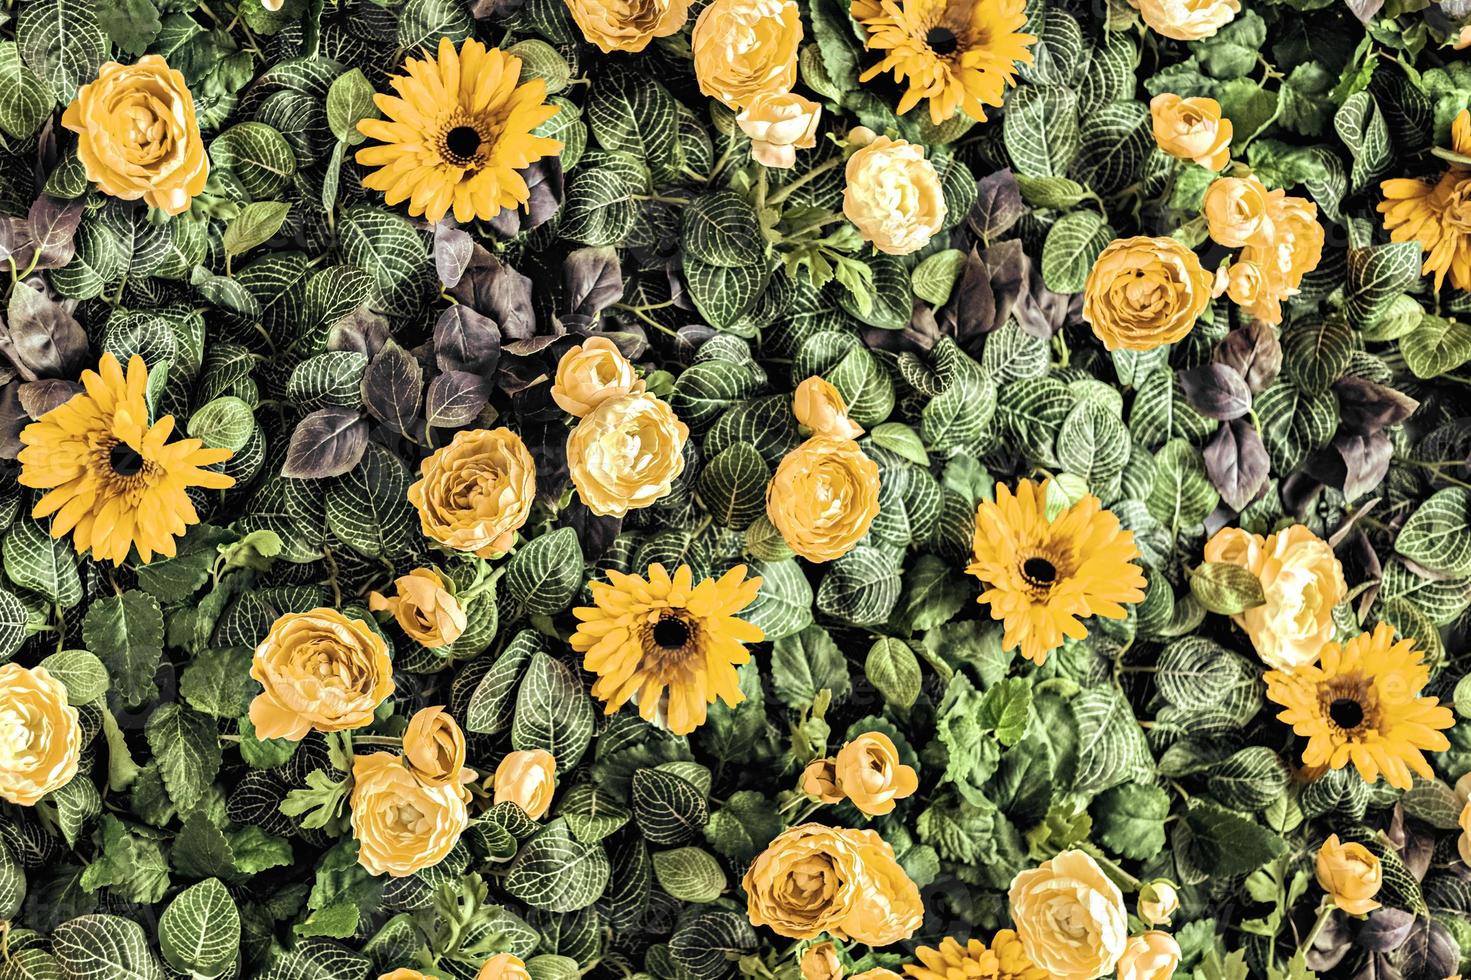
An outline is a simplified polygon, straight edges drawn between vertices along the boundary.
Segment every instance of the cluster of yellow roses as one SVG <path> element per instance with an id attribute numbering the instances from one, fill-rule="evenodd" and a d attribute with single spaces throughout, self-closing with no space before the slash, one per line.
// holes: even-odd
<path id="1" fill-rule="evenodd" d="M 917 774 L 913 768 L 900 762 L 897 748 L 888 736 L 880 732 L 868 732 L 845 744 L 835 757 L 814 760 L 805 768 L 801 781 L 802 792 L 826 804 L 834 804 L 846 799 L 867 816 L 891 813 L 897 800 L 911 796 L 918 788 Z"/>

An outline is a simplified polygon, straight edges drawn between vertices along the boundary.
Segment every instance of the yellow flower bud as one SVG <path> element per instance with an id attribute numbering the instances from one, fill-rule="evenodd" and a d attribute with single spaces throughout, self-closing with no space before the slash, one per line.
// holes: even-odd
<path id="1" fill-rule="evenodd" d="M 512 751 L 501 762 L 496 769 L 493 782 L 495 803 L 513 802 L 533 819 L 540 819 L 549 810 L 555 791 L 556 759 L 550 752 L 540 749 Z"/>
<path id="2" fill-rule="evenodd" d="M 573 347 L 560 358 L 551 394 L 555 403 L 565 411 L 580 418 L 586 415 L 604 401 L 616 397 L 644 392 L 646 385 L 612 340 L 599 336 L 589 338 L 582 344 Z"/>
<path id="3" fill-rule="evenodd" d="M 818 435 L 834 439 L 857 439 L 865 431 L 848 417 L 845 401 L 838 389 L 820 376 L 810 376 L 798 385 L 793 397 L 793 410 L 799 422 Z"/>
<path id="4" fill-rule="evenodd" d="M 1364 915 L 1381 906 L 1375 898 L 1382 885 L 1382 871 L 1380 859 L 1358 842 L 1342 843 L 1337 834 L 1332 834 L 1318 851 L 1316 862 L 1316 874 L 1319 885 L 1337 906 L 1352 915 Z"/>
<path id="5" fill-rule="evenodd" d="M 452 643 L 466 630 L 467 618 L 457 599 L 446 590 L 444 580 L 435 570 L 419 568 L 395 580 L 396 596 L 390 599 L 375 591 L 369 594 L 369 609 L 374 612 L 386 611 L 392 614 L 399 625 L 410 638 L 427 648 L 438 648 Z"/>
<path id="6" fill-rule="evenodd" d="M 894 809 L 895 801 L 913 795 L 918 785 L 915 769 L 899 761 L 897 748 L 889 737 L 881 732 L 868 732 L 844 745 L 835 759 L 836 780 L 844 796 L 862 812 L 869 815 L 887 814 Z"/>
<path id="7" fill-rule="evenodd" d="M 1173 915 L 1179 908 L 1179 897 L 1176 888 L 1169 882 L 1161 879 L 1146 884 L 1139 890 L 1137 908 L 1139 918 L 1149 926 L 1154 927 L 1168 924 Z"/>
<path id="8" fill-rule="evenodd" d="M 797 149 L 810 149 L 816 146 L 816 135 L 822 108 L 816 103 L 792 92 L 770 92 L 756 95 L 737 116 L 738 127 L 752 140 L 751 155 L 757 162 L 771 168 L 790 168 L 795 165 Z"/>
<path id="9" fill-rule="evenodd" d="M 448 785 L 456 786 L 474 780 L 476 773 L 464 767 L 466 747 L 464 734 L 454 718 L 441 706 L 423 708 L 412 717 L 402 739 L 404 762 L 410 770 L 423 781 L 435 786 Z"/>
<path id="10" fill-rule="evenodd" d="M 1183 98 L 1172 93 L 1162 93 L 1153 97 L 1150 103 L 1153 136 L 1160 149 L 1178 159 L 1192 161 L 1212 171 L 1219 171 L 1230 162 L 1230 143 L 1233 131 L 1231 121 L 1222 117 L 1221 107 L 1216 100 L 1204 97 Z"/>

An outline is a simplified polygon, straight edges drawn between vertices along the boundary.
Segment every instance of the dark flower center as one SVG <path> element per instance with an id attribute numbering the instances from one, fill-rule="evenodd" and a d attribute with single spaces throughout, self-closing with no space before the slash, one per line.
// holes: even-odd
<path id="1" fill-rule="evenodd" d="M 456 126 L 445 135 L 445 144 L 450 154 L 462 159 L 472 158 L 482 143 L 480 135 L 476 129 L 470 126 Z"/>
<path id="2" fill-rule="evenodd" d="M 1023 576 L 1032 584 L 1042 586 L 1054 584 L 1057 577 L 1057 569 L 1050 561 L 1041 557 L 1031 557 L 1024 561 L 1022 567 Z"/>
<path id="3" fill-rule="evenodd" d="M 1358 701 L 1351 698 L 1337 698 L 1329 706 L 1328 714 L 1336 726 L 1343 730 L 1353 730 L 1363 723 L 1365 715 L 1363 707 Z"/>
<path id="4" fill-rule="evenodd" d="M 956 34 L 948 28 L 943 26 L 936 26 L 929 29 L 925 36 L 926 45 L 937 55 L 945 56 L 954 53 L 957 47 L 958 41 Z"/>
<path id="5" fill-rule="evenodd" d="M 681 649 L 689 642 L 690 634 L 688 625 L 681 619 L 671 616 L 667 616 L 660 619 L 655 625 L 653 631 L 654 642 L 661 647 L 673 650 Z"/>
<path id="6" fill-rule="evenodd" d="M 130 477 L 138 474 L 143 468 L 144 461 L 140 454 L 126 443 L 119 442 L 111 448 L 109 456 L 110 466 L 117 475 L 124 477 Z"/>

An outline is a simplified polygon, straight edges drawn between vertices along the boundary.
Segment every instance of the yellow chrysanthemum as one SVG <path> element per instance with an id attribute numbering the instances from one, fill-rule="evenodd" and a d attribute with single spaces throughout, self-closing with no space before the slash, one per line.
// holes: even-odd
<path id="1" fill-rule="evenodd" d="M 384 144 L 360 149 L 355 158 L 363 165 L 379 168 L 362 181 L 365 188 L 383 191 L 389 206 L 409 200 L 409 213 L 437 223 L 452 208 L 457 221 L 494 218 L 501 210 L 527 204 L 530 191 L 519 170 L 562 149 L 561 141 L 531 134 L 533 130 L 556 114 L 558 106 L 545 104 L 546 86 L 540 78 L 519 85 L 521 59 L 467 38 L 458 53 L 448 38 L 441 38 L 436 58 L 406 60 L 407 75 L 389 79 L 398 97 L 376 94 L 374 103 L 389 119 L 364 119 L 358 123 L 359 132 Z"/>
<path id="2" fill-rule="evenodd" d="M 1376 207 L 1384 216 L 1384 224 L 1394 242 L 1417 241 L 1426 254 L 1421 274 L 1435 274 L 1435 288 L 1439 290 L 1448 274 L 1454 288 L 1471 291 L 1471 168 L 1453 163 L 1434 184 L 1408 177 L 1384 180 L 1380 187 L 1386 199 Z M 1471 155 L 1471 113 L 1463 109 L 1452 123 L 1451 148 L 1456 154 Z"/>
<path id="3" fill-rule="evenodd" d="M 928 98 L 931 119 L 936 125 L 962 112 L 978 121 L 986 121 L 984 105 L 1001 106 L 1006 85 L 1015 83 L 1017 62 L 1030 64 L 1034 57 L 1028 48 L 1037 38 L 1019 32 L 1027 21 L 1024 0 L 852 0 L 851 12 L 867 31 L 867 49 L 885 52 L 882 60 L 859 76 L 864 82 L 890 70 L 901 83 L 908 79 L 908 89 L 897 107 L 901 115 Z"/>
<path id="4" fill-rule="evenodd" d="M 167 442 L 175 427 L 172 415 L 150 425 L 146 399 L 147 369 L 141 357 L 133 355 L 126 375 L 113 353 L 101 357 L 99 372 L 84 371 L 81 380 L 85 389 L 22 430 L 19 484 L 50 491 L 39 498 L 31 514 L 34 519 L 53 517 L 50 534 L 57 539 L 71 531 L 76 552 L 120 565 L 135 544 L 142 562 L 149 562 L 155 552 L 169 557 L 176 554 L 175 538 L 200 519 L 185 490 L 191 486 L 220 490 L 234 485 L 234 478 L 202 468 L 231 458 L 231 450 L 204 448 L 199 438 Z"/>
<path id="5" fill-rule="evenodd" d="M 1053 518 L 1047 517 L 1047 482 L 1020 481 L 1015 494 L 998 483 L 995 503 L 982 501 L 977 512 L 972 564 L 966 570 L 987 585 L 977 601 L 989 604 L 993 618 L 1004 621 L 1004 647 L 1019 647 L 1023 656 L 1040 665 L 1050 651 L 1062 645 L 1064 636 L 1082 640 L 1088 632 L 1079 620 L 1094 615 L 1117 619 L 1127 615 L 1121 604 L 1142 601 L 1145 576 L 1133 561 L 1140 556 L 1131 532 L 1122 529 L 1116 516 L 1103 509 L 1099 500 L 1088 494 Z"/>
<path id="6" fill-rule="evenodd" d="M 954 938 L 945 938 L 938 948 L 920 947 L 915 951 L 921 963 L 905 965 L 904 969 L 912 980 L 1048 980 L 1048 973 L 1029 960 L 1019 937 L 1012 929 L 998 930 L 990 946 L 973 937 L 964 947 Z"/>
<path id="7" fill-rule="evenodd" d="M 1381 622 L 1371 633 L 1360 633 L 1341 646 L 1333 641 L 1325 644 L 1318 663 L 1287 673 L 1272 670 L 1265 675 L 1268 698 L 1285 708 L 1277 717 L 1309 740 L 1302 757 L 1307 767 L 1340 769 L 1352 762 L 1366 783 L 1375 783 L 1381 774 L 1395 788 L 1410 789 L 1412 770 L 1428 779 L 1434 775 L 1422 752 L 1448 750 L 1450 741 L 1438 730 L 1453 727 L 1453 713 L 1434 698 L 1420 695 L 1430 676 L 1412 639 L 1395 642 L 1393 628 Z"/>
<path id="8" fill-rule="evenodd" d="M 632 699 L 645 720 L 666 725 L 674 734 L 689 734 L 706 720 L 706 706 L 719 698 L 732 707 L 743 700 L 735 667 L 750 659 L 743 644 L 762 641 L 763 630 L 734 616 L 755 599 L 762 579 L 746 577 L 745 565 L 735 567 L 718 580 L 706 579 L 693 586 L 691 567 L 680 565 L 672 578 L 660 564 L 651 564 L 646 579 L 609 570 L 609 582 L 589 583 L 595 606 L 573 609 L 579 624 L 571 640 L 573 649 L 585 654 L 584 667 L 598 676 L 591 693 L 605 702 L 609 715 Z"/>

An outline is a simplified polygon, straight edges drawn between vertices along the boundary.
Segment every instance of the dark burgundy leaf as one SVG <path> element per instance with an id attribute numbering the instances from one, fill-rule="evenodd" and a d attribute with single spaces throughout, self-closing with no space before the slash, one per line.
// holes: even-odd
<path id="1" fill-rule="evenodd" d="M 390 329 L 385 317 L 361 307 L 336 323 L 330 329 L 327 341 L 327 350 L 358 352 L 370 358 L 375 357 L 389 339 Z"/>
<path id="2" fill-rule="evenodd" d="M 541 352 L 561 338 L 561 335 L 545 335 L 521 340 L 517 340 L 505 345 L 503 350 L 507 353 L 520 357 L 530 356 Z"/>
<path id="3" fill-rule="evenodd" d="M 1252 402 L 1251 393 L 1244 379 L 1234 368 L 1222 363 L 1211 363 L 1180 372 L 1179 379 L 1187 401 L 1201 414 L 1214 419 L 1226 421 L 1239 418 L 1248 412 Z"/>
<path id="4" fill-rule="evenodd" d="M 977 237 L 988 243 L 999 238 L 1027 213 L 1028 208 L 1023 201 L 1015 178 L 1010 168 L 1005 168 L 978 180 L 976 184 L 977 198 L 968 216 L 968 224 Z"/>
<path id="5" fill-rule="evenodd" d="M 468 424 L 476 418 L 488 402 L 492 386 L 481 376 L 463 371 L 448 371 L 437 376 L 430 382 L 426 397 L 425 415 L 428 425 L 444 428 L 454 428 Z"/>
<path id="6" fill-rule="evenodd" d="M 1346 376 L 1334 383 L 1333 388 L 1338 398 L 1341 428 L 1357 433 L 1368 434 L 1378 432 L 1388 426 L 1398 424 L 1409 418 L 1419 406 L 1419 402 L 1396 389 L 1354 376 Z"/>
<path id="7" fill-rule="evenodd" d="M 1338 432 L 1333 441 L 1333 447 L 1342 461 L 1344 469 L 1341 487 L 1346 498 L 1352 501 L 1378 486 L 1387 474 L 1393 450 L 1390 440 L 1382 433 L 1377 432 L 1366 436 L 1354 433 Z"/>
<path id="8" fill-rule="evenodd" d="M 563 266 L 564 301 L 561 305 L 565 313 L 591 321 L 605 309 L 622 299 L 624 292 L 624 283 L 618 252 L 611 247 L 578 249 L 567 256 Z"/>
<path id="9" fill-rule="evenodd" d="M 1280 373 L 1282 362 L 1282 350 L 1276 333 L 1270 325 L 1254 320 L 1247 325 L 1231 331 L 1216 347 L 1214 359 L 1233 368 L 1246 382 L 1252 394 L 1259 394 L 1273 383 Z"/>
<path id="10" fill-rule="evenodd" d="M 1028 259 L 1028 274 L 1027 287 L 1019 293 L 1012 312 L 1019 326 L 1025 333 L 1043 340 L 1049 340 L 1071 320 L 1081 318 L 1081 294 L 1073 295 L 1054 292 L 1045 285 L 1039 266 Z"/>
<path id="11" fill-rule="evenodd" d="M 18 284 L 11 293 L 7 312 L 8 324 L 0 332 L 0 351 L 16 368 L 24 379 L 29 381 L 44 377 L 68 377 L 76 375 L 90 358 L 86 333 L 64 306 L 33 286 L 40 283 L 38 279 Z"/>
<path id="12" fill-rule="evenodd" d="M 436 225 L 433 244 L 433 256 L 437 275 L 441 283 L 447 288 L 452 288 L 457 285 L 464 274 L 473 253 L 474 242 L 469 233 L 442 222 Z"/>
<path id="13" fill-rule="evenodd" d="M 1208 474 L 1224 502 L 1236 511 L 1242 510 L 1254 499 L 1265 483 L 1269 472 L 1269 458 L 1260 436 L 1248 420 L 1236 419 L 1221 426 L 1205 447 L 1203 452 Z"/>
<path id="14" fill-rule="evenodd" d="M 973 353 L 980 353 L 984 335 L 996 327 L 996 301 L 990 279 L 990 271 L 976 249 L 972 248 L 951 299 L 946 305 L 944 319 L 951 325 L 951 332 L 965 349 Z"/>
<path id="15" fill-rule="evenodd" d="M 422 368 L 412 354 L 390 341 L 370 363 L 365 371 L 362 382 L 363 403 L 376 418 L 403 434 L 411 432 L 419 414 L 424 385 Z"/>
<path id="16" fill-rule="evenodd" d="M 1009 240 L 987 248 L 982 256 L 989 273 L 990 285 L 995 298 L 994 311 L 989 329 L 999 328 L 1010 318 L 1014 306 L 1030 284 L 1032 263 L 1019 240 Z"/>
<path id="17" fill-rule="evenodd" d="M 1352 13 L 1366 26 L 1372 23 L 1384 4 L 1384 0 L 1347 0 L 1347 4 Z"/>
<path id="18" fill-rule="evenodd" d="M 487 315 L 498 324 L 503 339 L 520 340 L 535 336 L 536 329 L 531 280 L 514 269 L 502 263 L 485 248 L 477 244 L 464 275 L 451 292 L 458 300 Z"/>
<path id="19" fill-rule="evenodd" d="M 1365 948 L 1377 952 L 1387 952 L 1400 946 L 1408 937 L 1415 923 L 1415 917 L 1412 913 L 1396 908 L 1383 907 L 1372 912 L 1358 934 L 1358 943 Z"/>
<path id="20" fill-rule="evenodd" d="M 62 204 L 45 195 L 35 201 L 30 208 L 26 224 L 26 230 L 31 246 L 25 257 L 26 265 L 32 262 L 32 249 L 36 252 L 34 259 L 36 269 L 60 268 L 70 262 L 75 253 L 75 237 L 83 212 L 82 204 L 73 202 Z"/>
<path id="21" fill-rule="evenodd" d="M 494 375 L 501 354 L 501 334 L 495 322 L 481 313 L 460 303 L 447 309 L 439 317 L 435 326 L 433 339 L 436 364 L 444 371 L 466 371 L 489 377 Z"/>
<path id="22" fill-rule="evenodd" d="M 20 218 L 0 216 L 0 262 L 12 257 L 16 258 L 18 270 L 25 267 L 20 252 L 29 253 L 28 243 L 29 236 L 25 220 Z"/>
<path id="23" fill-rule="evenodd" d="M 21 405 L 32 419 L 38 419 L 47 412 L 69 400 L 72 396 L 83 391 L 83 386 L 74 382 L 57 379 L 44 379 L 22 384 L 18 392 Z"/>
<path id="24" fill-rule="evenodd" d="M 1391 955 L 1392 961 L 1411 980 L 1442 980 L 1455 974 L 1459 956 L 1459 949 L 1444 926 L 1432 919 L 1418 919 L 1401 947 Z"/>
<path id="25" fill-rule="evenodd" d="M 284 477 L 302 479 L 318 479 L 345 475 L 358 464 L 367 448 L 369 424 L 355 409 L 328 407 L 309 414 L 297 425 L 291 436 L 284 465 L 281 472 Z"/>
<path id="26" fill-rule="evenodd" d="M 0 458 L 15 459 L 23 447 L 19 440 L 20 431 L 32 421 L 21 405 L 18 395 L 20 382 L 12 382 L 0 387 Z"/>
<path id="27" fill-rule="evenodd" d="M 620 532 L 622 524 L 622 518 L 597 516 L 591 513 L 578 497 L 574 496 L 573 500 L 557 516 L 566 525 L 575 528 L 585 560 L 595 562 L 606 552 Z"/>

